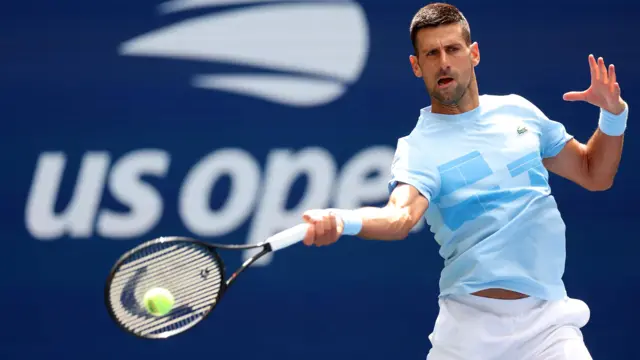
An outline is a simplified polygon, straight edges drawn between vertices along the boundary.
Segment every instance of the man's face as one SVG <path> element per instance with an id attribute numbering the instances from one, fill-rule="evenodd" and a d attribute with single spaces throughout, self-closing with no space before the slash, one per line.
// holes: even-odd
<path id="1" fill-rule="evenodd" d="M 424 81 L 430 96 L 444 105 L 456 105 L 464 95 L 474 79 L 474 68 L 479 62 L 478 44 L 467 45 L 463 36 L 462 28 L 458 23 L 431 28 L 420 29 L 416 37 L 417 56 L 412 55 L 410 59 L 414 73 L 417 77 L 421 77 Z"/>

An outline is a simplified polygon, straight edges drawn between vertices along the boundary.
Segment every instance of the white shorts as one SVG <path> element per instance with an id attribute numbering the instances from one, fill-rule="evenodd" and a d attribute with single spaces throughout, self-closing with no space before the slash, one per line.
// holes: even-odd
<path id="1" fill-rule="evenodd" d="M 581 329 L 589 321 L 590 311 L 585 302 L 569 298 L 558 301 L 543 301 L 532 297 L 518 300 L 504 300 L 490 299 L 471 295 L 439 298 L 440 310 L 432 333 L 429 337 L 432 347 L 426 360 L 588 360 L 592 359 L 583 341 Z"/>

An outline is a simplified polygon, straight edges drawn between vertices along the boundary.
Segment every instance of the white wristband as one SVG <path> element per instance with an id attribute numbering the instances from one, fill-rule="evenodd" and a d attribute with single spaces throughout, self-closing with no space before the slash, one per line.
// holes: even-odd
<path id="1" fill-rule="evenodd" d="M 605 134 L 611 136 L 619 136 L 625 133 L 627 123 L 628 113 L 628 106 L 625 102 L 625 108 L 622 113 L 616 115 L 612 113 L 601 108 L 600 110 L 599 125 L 600 130 Z"/>
<path id="2" fill-rule="evenodd" d="M 332 209 L 332 212 L 339 216 L 343 222 L 344 226 L 343 233 L 345 235 L 355 235 L 359 234 L 362 229 L 363 222 L 361 217 L 359 216 L 357 212 L 352 210 Z"/>

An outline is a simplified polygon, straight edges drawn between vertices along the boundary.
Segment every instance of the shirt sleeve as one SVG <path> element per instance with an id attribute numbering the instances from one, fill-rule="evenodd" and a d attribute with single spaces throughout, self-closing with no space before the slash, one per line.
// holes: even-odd
<path id="1" fill-rule="evenodd" d="M 547 158 L 556 156 L 564 147 L 567 142 L 574 137 L 568 133 L 564 125 L 559 122 L 550 119 L 537 107 L 532 103 L 522 97 L 518 96 L 526 107 L 533 112 L 535 119 L 538 124 L 540 133 L 540 150 L 542 158 Z"/>
<path id="2" fill-rule="evenodd" d="M 439 176 L 436 169 L 432 168 L 426 159 L 428 155 L 418 147 L 412 144 L 408 138 L 401 138 L 398 141 L 396 150 L 391 168 L 391 178 L 388 185 L 389 192 L 391 193 L 399 183 L 405 183 L 414 187 L 426 198 L 430 201 L 437 195 L 439 186 Z"/>

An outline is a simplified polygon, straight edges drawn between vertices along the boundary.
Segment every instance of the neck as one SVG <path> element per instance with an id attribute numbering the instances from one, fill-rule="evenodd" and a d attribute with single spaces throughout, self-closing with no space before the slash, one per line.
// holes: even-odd
<path id="1" fill-rule="evenodd" d="M 448 115 L 461 114 L 473 110 L 479 106 L 479 94 L 477 82 L 474 77 L 460 100 L 453 104 L 443 104 L 432 97 L 431 100 L 432 105 L 431 108 L 431 112 Z"/>

